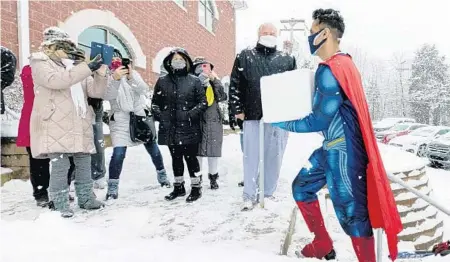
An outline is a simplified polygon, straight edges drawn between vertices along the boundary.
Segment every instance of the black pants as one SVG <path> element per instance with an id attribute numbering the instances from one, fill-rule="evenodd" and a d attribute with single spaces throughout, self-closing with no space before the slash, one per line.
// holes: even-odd
<path id="1" fill-rule="evenodd" d="M 184 168 L 183 157 L 186 162 L 188 169 L 189 174 L 191 178 L 196 177 L 195 174 L 199 172 L 200 168 L 199 163 L 197 158 L 198 148 L 198 144 L 193 144 L 191 145 L 177 145 L 169 146 L 170 151 L 172 159 L 172 166 L 175 177 L 182 177 L 184 173 Z"/>
<path id="2" fill-rule="evenodd" d="M 33 189 L 33 195 L 36 200 L 43 198 L 47 198 L 48 194 L 47 190 L 49 186 L 50 172 L 50 159 L 37 159 L 32 157 L 31 151 L 31 147 L 26 147 L 29 156 L 30 172 L 30 179 Z M 68 184 L 70 185 L 75 168 L 72 156 L 70 159 L 70 167 L 68 173 Z"/>

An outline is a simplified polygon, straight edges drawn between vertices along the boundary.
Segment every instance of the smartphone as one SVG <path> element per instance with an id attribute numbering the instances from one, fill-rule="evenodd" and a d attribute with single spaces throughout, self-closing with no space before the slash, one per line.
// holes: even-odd
<path id="1" fill-rule="evenodd" d="M 127 58 L 122 58 L 122 66 L 123 66 L 128 69 L 130 69 L 131 60 Z"/>

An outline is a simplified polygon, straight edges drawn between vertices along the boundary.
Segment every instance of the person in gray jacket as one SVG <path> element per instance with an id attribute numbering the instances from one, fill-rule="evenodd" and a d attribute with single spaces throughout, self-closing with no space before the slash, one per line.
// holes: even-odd
<path id="1" fill-rule="evenodd" d="M 149 88 L 137 71 L 133 70 L 131 63 L 129 68 L 121 66 L 113 70 L 112 78 L 105 99 L 109 100 L 111 107 L 110 126 L 110 134 L 113 146 L 113 154 L 109 166 L 109 174 L 108 187 L 106 199 L 118 199 L 118 190 L 119 180 L 127 150 L 127 147 L 141 145 L 132 141 L 130 135 L 130 111 L 139 116 L 146 116 L 145 110 L 146 104 L 144 97 Z M 158 181 L 162 187 L 170 187 L 170 182 L 168 181 L 162 156 L 156 141 L 150 141 L 144 144 L 144 145 L 151 158 L 156 169 Z M 119 50 L 115 50 L 113 60 L 113 64 L 119 62 L 121 65 L 122 56 Z"/>
<path id="2" fill-rule="evenodd" d="M 222 123 L 223 119 L 218 103 L 228 100 L 222 84 L 216 73 L 213 71 L 214 65 L 207 61 L 202 57 L 198 57 L 194 59 L 193 73 L 202 81 L 205 90 L 208 106 L 201 119 L 201 125 L 202 139 L 199 145 L 198 157 L 201 171 L 202 172 L 203 159 L 207 157 L 208 165 L 208 177 L 210 181 L 210 185 L 211 189 L 218 189 L 219 187 L 217 181 L 219 175 L 218 172 L 218 161 L 222 154 L 223 132 L 223 127 Z"/>

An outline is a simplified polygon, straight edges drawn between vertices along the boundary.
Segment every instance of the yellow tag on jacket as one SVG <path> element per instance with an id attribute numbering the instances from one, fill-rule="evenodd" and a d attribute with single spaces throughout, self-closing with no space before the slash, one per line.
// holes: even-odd
<path id="1" fill-rule="evenodd" d="M 211 85 L 209 85 L 206 89 L 206 97 L 208 106 L 211 106 L 214 102 L 214 93 L 213 89 Z"/>

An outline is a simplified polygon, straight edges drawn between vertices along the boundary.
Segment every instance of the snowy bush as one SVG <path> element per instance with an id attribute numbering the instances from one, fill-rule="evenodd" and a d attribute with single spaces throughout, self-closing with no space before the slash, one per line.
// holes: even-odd
<path id="1" fill-rule="evenodd" d="M 20 78 L 19 73 L 16 73 L 15 79 L 13 83 L 3 91 L 5 102 L 5 104 L 8 108 L 17 113 L 20 114 L 23 106 L 24 101 L 23 98 L 23 92 L 22 83 Z"/>

